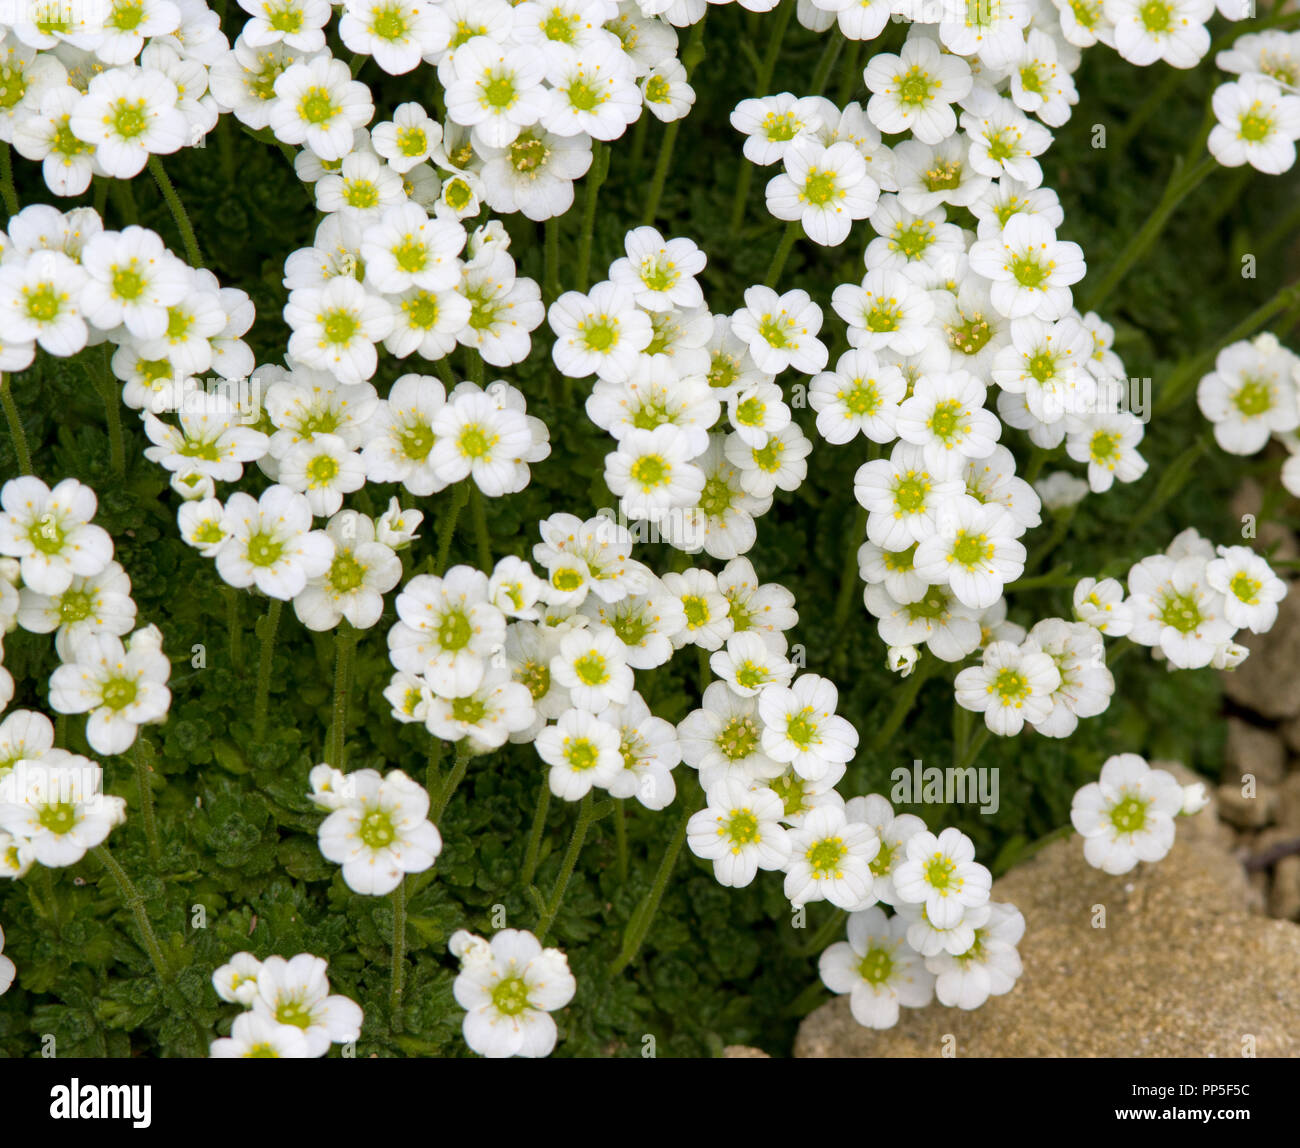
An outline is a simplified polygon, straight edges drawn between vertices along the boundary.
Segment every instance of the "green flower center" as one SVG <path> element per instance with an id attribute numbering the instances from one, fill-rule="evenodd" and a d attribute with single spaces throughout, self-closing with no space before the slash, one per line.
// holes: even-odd
<path id="1" fill-rule="evenodd" d="M 699 507 L 706 517 L 721 518 L 732 509 L 735 493 L 723 476 L 715 474 L 707 478 L 699 502 Z"/>
<path id="2" fill-rule="evenodd" d="M 576 675 L 583 684 L 594 687 L 603 684 L 609 680 L 609 673 L 605 659 L 598 651 L 593 650 L 575 660 L 573 667 Z"/>
<path id="3" fill-rule="evenodd" d="M 483 719 L 487 712 L 487 706 L 485 702 L 472 695 L 453 699 L 451 707 L 453 720 L 471 725 L 475 725 Z"/>
<path id="4" fill-rule="evenodd" d="M 671 480 L 672 467 L 657 455 L 646 455 L 637 459 L 630 468 L 630 476 L 644 491 L 666 484 Z"/>
<path id="5" fill-rule="evenodd" d="M 481 86 L 481 104 L 499 112 L 510 108 L 517 99 L 517 91 L 512 74 L 505 73 L 493 75 Z"/>
<path id="6" fill-rule="evenodd" d="M 1025 676 L 1016 669 L 1002 668 L 998 672 L 989 690 L 1001 698 L 1003 705 L 1019 705 L 1030 694 L 1030 685 Z"/>
<path id="7" fill-rule="evenodd" d="M 933 79 L 915 63 L 905 72 L 894 78 L 899 102 L 914 108 L 922 107 L 929 103 L 932 97 L 932 91 L 940 86 L 940 82 Z"/>
<path id="8" fill-rule="evenodd" d="M 147 103 L 143 98 L 129 103 L 124 97 L 118 99 L 104 122 L 110 124 L 115 134 L 124 139 L 132 139 L 144 133 L 148 126 Z"/>
<path id="9" fill-rule="evenodd" d="M 129 301 L 137 299 L 143 292 L 147 282 L 145 278 L 137 269 L 137 260 L 133 258 L 126 267 L 114 267 L 111 280 L 113 293 L 118 299 Z"/>
<path id="10" fill-rule="evenodd" d="M 1111 808 L 1109 815 L 1112 825 L 1120 834 L 1130 834 L 1140 832 L 1146 824 L 1149 802 L 1135 794 L 1127 793 L 1124 798 Z"/>
<path id="11" fill-rule="evenodd" d="M 1170 30 L 1173 22 L 1173 6 L 1163 0 L 1150 0 L 1139 7 L 1138 14 L 1146 30 L 1152 33 L 1163 33 Z"/>
<path id="12" fill-rule="evenodd" d="M 870 863 L 869 868 L 874 877 L 886 877 L 890 872 L 894 857 L 897 851 L 897 846 L 881 838 L 880 850 Z"/>
<path id="13" fill-rule="evenodd" d="M 838 398 L 852 415 L 861 417 L 875 414 L 882 407 L 882 400 L 875 382 L 871 380 L 855 379 L 850 387 L 838 392 Z"/>
<path id="14" fill-rule="evenodd" d="M 607 96 L 598 89 L 590 85 L 584 79 L 578 78 L 568 88 L 566 93 L 570 106 L 580 111 L 592 111 L 606 100 Z"/>
<path id="15" fill-rule="evenodd" d="M 509 154 L 511 164 L 518 173 L 535 177 L 550 155 L 550 149 L 539 139 L 531 135 L 521 135 L 510 145 Z"/>
<path id="16" fill-rule="evenodd" d="M 1021 286 L 1033 289 L 1040 289 L 1051 273 L 1052 263 L 1041 263 L 1036 255 L 1028 254 L 1012 256 L 1010 264 L 1010 268 L 1015 279 Z"/>
<path id="17" fill-rule="evenodd" d="M 492 998 L 495 1009 L 502 1015 L 512 1017 L 517 1016 L 529 1009 L 528 987 L 521 977 L 513 976 L 504 979 L 492 989 Z"/>
<path id="18" fill-rule="evenodd" d="M 483 428 L 476 424 L 470 424 L 462 429 L 457 441 L 460 450 L 467 458 L 478 459 L 486 457 L 498 440 L 498 436 L 489 433 Z"/>
<path id="19" fill-rule="evenodd" d="M 924 510 L 931 486 L 928 473 L 910 471 L 897 482 L 894 491 L 894 501 L 897 510 L 904 514 L 913 514 Z"/>
<path id="20" fill-rule="evenodd" d="M 269 567 L 278 562 L 284 551 L 284 544 L 267 531 L 260 530 L 250 535 L 247 545 L 247 557 L 250 564 L 260 567 Z"/>
<path id="21" fill-rule="evenodd" d="M 937 437 L 946 442 L 958 436 L 964 430 L 963 417 L 966 413 L 962 403 L 956 399 L 949 399 L 937 403 L 931 415 L 928 426 Z"/>
<path id="22" fill-rule="evenodd" d="M 1230 580 L 1229 587 L 1234 596 L 1246 604 L 1253 605 L 1258 601 L 1257 596 L 1262 587 L 1262 583 L 1243 572 L 1239 572 Z"/>
<path id="23" fill-rule="evenodd" d="M 949 600 L 945 594 L 939 591 L 933 591 L 915 603 L 907 604 L 904 608 L 911 620 L 918 620 L 937 621 L 946 617 L 949 609 Z"/>
<path id="24" fill-rule="evenodd" d="M 1194 632 L 1205 620 L 1193 594 L 1172 592 L 1165 595 L 1162 600 L 1159 615 L 1163 625 L 1169 626 L 1184 634 Z"/>
<path id="25" fill-rule="evenodd" d="M 736 716 L 728 720 L 718 733 L 715 743 L 724 756 L 733 761 L 741 760 L 753 754 L 759 744 L 759 734 L 752 718 L 743 716 Z"/>
<path id="26" fill-rule="evenodd" d="M 669 103 L 671 96 L 671 90 L 669 82 L 662 75 L 654 75 L 647 81 L 644 91 L 646 102 L 659 103 Z"/>
<path id="27" fill-rule="evenodd" d="M 871 948 L 858 964 L 858 971 L 863 980 L 874 986 L 882 985 L 888 982 L 893 972 L 894 962 L 890 953 L 880 948 Z"/>
<path id="28" fill-rule="evenodd" d="M 779 142 L 786 142 L 794 139 L 801 129 L 802 125 L 793 112 L 773 113 L 766 114 L 762 125 L 762 129 L 765 135 L 770 141 Z"/>
<path id="29" fill-rule="evenodd" d="M 806 707 L 788 721 L 786 733 L 790 741 L 802 750 L 806 750 L 812 745 L 820 743 L 819 729 L 811 707 Z"/>
<path id="30" fill-rule="evenodd" d="M 1271 388 L 1265 381 L 1247 378 L 1232 397 L 1233 404 L 1244 417 L 1257 417 L 1269 411 L 1273 405 Z"/>
<path id="31" fill-rule="evenodd" d="M 341 594 L 352 593 L 364 584 L 366 569 L 354 556 L 351 551 L 339 551 L 332 561 L 329 576 L 330 584 L 334 591 Z"/>
<path id="32" fill-rule="evenodd" d="M 759 333 L 770 346 L 780 349 L 793 345 L 790 336 L 793 332 L 794 322 L 784 315 L 777 317 L 765 314 L 759 326 Z"/>
<path id="33" fill-rule="evenodd" d="M 675 265 L 671 262 L 662 261 L 653 256 L 647 256 L 642 261 L 640 268 L 640 278 L 647 288 L 656 291 L 666 291 L 672 288 L 680 279 L 680 274 L 675 269 Z"/>
<path id="34" fill-rule="evenodd" d="M 341 110 L 334 102 L 328 89 L 318 86 L 312 86 L 306 90 L 299 102 L 298 109 L 300 118 L 314 126 L 323 126 L 329 123 Z"/>
<path id="35" fill-rule="evenodd" d="M 995 549 L 984 534 L 972 534 L 964 530 L 960 530 L 951 551 L 952 560 L 970 570 L 992 558 Z"/>
<path id="36" fill-rule="evenodd" d="M 317 487 L 326 486 L 336 478 L 339 472 L 339 465 L 336 459 L 329 455 L 323 454 L 315 457 L 306 466 L 306 476 L 310 487 Z"/>
<path id="37" fill-rule="evenodd" d="M 381 39 L 392 41 L 397 41 L 406 37 L 410 27 L 400 6 L 391 5 L 374 13 L 371 26 L 374 35 Z"/>
<path id="38" fill-rule="evenodd" d="M 930 887 L 941 892 L 945 892 L 954 887 L 959 887 L 961 882 L 955 876 L 956 865 L 952 860 L 941 854 L 936 853 L 924 866 L 925 880 Z"/>
<path id="39" fill-rule="evenodd" d="M 848 851 L 840 837 L 824 838 L 815 843 L 807 850 L 805 857 L 812 869 L 815 878 L 822 879 L 829 875 L 833 875 L 837 878 L 841 875 L 840 862 Z"/>
<path id="40" fill-rule="evenodd" d="M 344 346 L 350 343 L 357 333 L 359 328 L 358 320 L 351 312 L 339 309 L 326 313 L 317 318 L 323 330 L 325 344 Z"/>
<path id="41" fill-rule="evenodd" d="M 59 600 L 59 616 L 62 623 L 66 624 L 79 622 L 90 616 L 93 610 L 94 600 L 91 594 L 83 590 L 77 590 L 69 589 Z"/>
<path id="42" fill-rule="evenodd" d="M 358 837 L 367 848 L 372 851 L 382 850 L 392 845 L 397 836 L 396 829 L 389 813 L 382 809 L 372 809 L 362 818 L 358 830 Z"/>
<path id="43" fill-rule="evenodd" d="M 820 171 L 814 168 L 810 170 L 806 178 L 802 197 L 814 205 L 821 206 L 825 205 L 835 198 L 842 198 L 844 193 L 837 188 L 837 177 L 835 171 Z"/>
<path id="44" fill-rule="evenodd" d="M 403 238 L 402 242 L 392 248 L 392 254 L 398 267 L 405 272 L 412 273 L 424 270 L 428 266 L 429 256 L 427 244 L 408 235 Z"/>
<path id="45" fill-rule="evenodd" d="M 923 174 L 923 181 L 928 191 L 932 192 L 957 189 L 961 183 L 963 164 L 958 160 L 946 162 L 940 162 L 933 168 Z"/>
<path id="46" fill-rule="evenodd" d="M 463 610 L 455 609 L 449 611 L 442 616 L 437 631 L 438 644 L 444 651 L 457 651 L 467 647 L 473 635 L 473 627 L 467 614 Z"/>
<path id="47" fill-rule="evenodd" d="M 598 320 L 593 321 L 580 328 L 585 345 L 590 349 L 599 353 L 605 353 L 618 342 L 618 323 L 603 316 Z"/>
<path id="48" fill-rule="evenodd" d="M 49 804 L 42 807 L 37 819 L 43 828 L 56 835 L 62 836 L 73 829 L 77 823 L 77 817 L 75 805 L 69 802 L 62 802 Z"/>
<path id="49" fill-rule="evenodd" d="M 754 844 L 761 840 L 758 820 L 748 808 L 733 811 L 723 827 L 719 832 L 724 835 L 736 846 Z"/>
<path id="50" fill-rule="evenodd" d="M 436 297 L 427 291 L 421 290 L 410 298 L 402 301 L 401 307 L 407 318 L 408 327 L 424 330 L 431 329 L 437 324 L 440 310 Z"/>
<path id="51" fill-rule="evenodd" d="M 53 284 L 47 282 L 39 285 L 34 289 L 24 289 L 26 311 L 29 318 L 40 323 L 52 322 L 59 314 L 67 295 L 57 292 Z"/>
<path id="52" fill-rule="evenodd" d="M 573 770 L 578 771 L 585 771 L 595 767 L 599 759 L 599 750 L 591 741 L 585 738 L 571 739 L 566 746 L 566 758 Z"/>
<path id="53" fill-rule="evenodd" d="M 946 327 L 951 347 L 955 350 L 968 355 L 973 355 L 982 350 L 992 336 L 992 329 L 980 312 L 969 316 L 962 315 L 963 322 L 957 325 Z"/>
<path id="54" fill-rule="evenodd" d="M 525 663 L 518 675 L 518 680 L 527 687 L 534 700 L 541 699 L 550 689 L 550 674 L 549 667 L 545 662 L 530 661 Z"/>
<path id="55" fill-rule="evenodd" d="M 1113 467 L 1114 463 L 1110 461 L 1117 457 L 1120 436 L 1099 429 L 1093 434 L 1090 445 L 1090 453 L 1093 460 L 1100 463 L 1108 463 Z"/>
<path id="56" fill-rule="evenodd" d="M 935 240 L 933 223 L 922 220 L 917 220 L 906 226 L 900 221 L 895 224 L 894 233 L 889 242 L 890 249 L 901 253 L 909 260 L 917 260 Z"/>

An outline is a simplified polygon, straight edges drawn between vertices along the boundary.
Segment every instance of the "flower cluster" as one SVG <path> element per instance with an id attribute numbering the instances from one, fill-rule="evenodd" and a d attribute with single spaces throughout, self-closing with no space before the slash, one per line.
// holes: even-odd
<path id="1" fill-rule="evenodd" d="M 1211 104 L 1217 121 L 1207 138 L 1207 146 L 1214 159 L 1227 168 L 1247 164 L 1266 174 L 1276 175 L 1290 170 L 1296 159 L 1295 141 L 1300 138 L 1300 96 L 1296 95 L 1300 71 L 1300 34 L 1273 29 L 1239 36 L 1229 48 L 1217 54 L 1216 63 L 1220 70 L 1239 77 L 1215 89 Z"/>
<path id="2" fill-rule="evenodd" d="M 549 1014 L 569 1004 L 577 988 L 564 954 L 556 948 L 544 948 L 532 933 L 508 928 L 495 934 L 490 941 L 461 929 L 450 938 L 449 951 L 460 960 L 460 972 L 452 986 L 456 1002 L 464 1009 L 463 1034 L 470 1048 L 488 1058 L 526 1057 L 535 1058 L 549 1056 L 557 1040 L 557 1026 Z"/>
<path id="3" fill-rule="evenodd" d="M 212 984 L 221 1000 L 243 1006 L 246 1011 L 235 1017 L 229 1035 L 213 1042 L 210 1055 L 214 1058 L 313 1058 L 325 1056 L 332 1044 L 349 1044 L 359 1038 L 363 1020 L 362 1008 L 346 996 L 330 993 L 326 960 L 304 952 L 289 959 L 274 955 L 260 962 L 252 953 L 240 952 L 213 973 Z"/>

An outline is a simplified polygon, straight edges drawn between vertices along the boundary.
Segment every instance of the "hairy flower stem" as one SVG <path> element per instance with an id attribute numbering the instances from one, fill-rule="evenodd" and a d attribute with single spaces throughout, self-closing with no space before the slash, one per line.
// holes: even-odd
<path id="1" fill-rule="evenodd" d="M 615 799 L 614 821 L 616 845 L 616 873 L 620 883 L 626 883 L 628 872 L 628 848 L 625 803 L 624 799 Z"/>
<path id="2" fill-rule="evenodd" d="M 545 771 L 542 776 L 531 828 L 527 843 L 520 877 L 522 885 L 526 888 L 531 884 L 539 859 L 541 842 L 551 801 L 551 793 L 549 779 Z"/>
<path id="3" fill-rule="evenodd" d="M 602 142 L 592 140 L 592 161 L 586 177 L 584 193 L 584 201 L 575 282 L 577 291 L 585 292 L 589 285 L 589 270 L 593 243 L 597 205 L 600 188 L 608 174 L 610 162 L 610 148 Z"/>
<path id="4" fill-rule="evenodd" d="M 165 200 L 180 233 L 188 262 L 192 267 L 199 268 L 203 267 L 203 260 L 199 244 L 188 214 L 171 180 L 157 155 L 151 154 L 148 161 L 148 167 Z"/>
<path id="5" fill-rule="evenodd" d="M 223 586 L 222 591 L 227 600 L 227 620 L 229 651 L 232 668 L 237 670 L 242 666 L 243 660 L 242 601 L 241 592 L 233 587 Z"/>
<path id="6" fill-rule="evenodd" d="M 392 957 L 390 995 L 390 1022 L 393 1032 L 401 1032 L 403 1028 L 401 1013 L 405 974 L 406 936 L 406 898 L 405 877 L 392 892 L 393 927 L 392 934 Z"/>
<path id="7" fill-rule="evenodd" d="M 826 37 L 826 43 L 820 56 L 807 92 L 808 96 L 820 96 L 824 91 L 833 68 L 846 41 L 845 37 L 839 34 L 837 29 L 831 29 Z"/>
<path id="8" fill-rule="evenodd" d="M 341 771 L 345 769 L 346 759 L 346 732 L 351 673 L 357 638 L 356 631 L 346 618 L 340 620 L 335 635 L 335 671 L 332 713 L 333 717 L 326 757 L 328 764 Z"/>
<path id="9" fill-rule="evenodd" d="M 1155 413 L 1162 413 L 1175 406 L 1182 400 L 1193 382 L 1198 382 L 1223 347 L 1251 335 L 1281 311 L 1300 307 L 1300 279 L 1281 288 L 1273 297 L 1239 322 L 1228 332 L 1193 358 L 1185 360 L 1165 381 L 1155 406 Z M 1295 320 L 1293 316 L 1282 324 L 1284 330 Z"/>
<path id="10" fill-rule="evenodd" d="M 764 279 L 764 285 L 774 289 L 796 241 L 802 233 L 802 228 L 799 221 L 795 220 L 788 223 L 779 245 L 773 255 Z"/>
<path id="11" fill-rule="evenodd" d="M 888 744 L 910 712 L 924 683 L 936 670 L 937 659 L 932 655 L 920 659 L 910 675 L 891 691 L 895 701 L 883 724 L 878 728 L 871 747 L 877 750 Z"/>
<path id="12" fill-rule="evenodd" d="M 471 479 L 457 484 L 453 490 L 451 505 L 443 514 L 438 525 L 438 545 L 435 561 L 434 572 L 440 576 L 445 574 L 448 567 L 450 546 L 461 511 L 470 497 L 469 487 L 473 484 Z"/>
<path id="13" fill-rule="evenodd" d="M 782 0 L 771 20 L 771 33 L 762 59 L 757 70 L 753 90 L 759 97 L 768 95 L 772 77 L 787 28 L 797 6 L 796 0 Z M 728 235 L 734 238 L 743 222 L 753 177 L 754 165 L 746 159 L 742 159 L 733 196 L 729 220 Z"/>
<path id="14" fill-rule="evenodd" d="M 983 725 L 966 744 L 960 760 L 956 762 L 956 768 L 960 770 L 970 767 L 977 758 L 980 752 L 991 736 L 991 732 L 987 725 Z"/>
<path id="15" fill-rule="evenodd" d="M 282 600 L 273 597 L 270 601 L 265 615 L 259 619 L 256 628 L 261 645 L 254 707 L 253 728 L 254 739 L 259 742 L 265 738 L 273 654 L 283 606 Z"/>
<path id="16" fill-rule="evenodd" d="M 538 923 L 535 933 L 539 941 L 544 941 L 558 913 L 590 826 L 593 820 L 593 793 L 589 790 L 579 805 L 578 818 L 571 835 L 569 843 L 544 913 Z"/>
<path id="17" fill-rule="evenodd" d="M 554 216 L 544 222 L 544 287 L 546 302 L 552 302 L 560 295 L 559 274 L 559 216 Z"/>
<path id="18" fill-rule="evenodd" d="M 102 370 L 91 371 L 88 366 L 87 371 L 104 404 L 110 448 L 110 464 L 114 474 L 120 477 L 124 475 L 126 466 L 124 438 L 120 412 L 121 395 L 118 382 L 112 373 L 105 344 Z"/>
<path id="19" fill-rule="evenodd" d="M 684 811 L 677 828 L 664 853 L 651 888 L 636 909 L 629 923 L 619 955 L 609 968 L 609 977 L 616 976 L 633 961 L 639 952 L 659 907 L 668 882 L 685 841 L 688 823 L 693 811 L 688 807 Z"/>
<path id="20" fill-rule="evenodd" d="M 469 479 L 470 489 L 470 500 L 475 532 L 478 562 L 482 571 L 490 576 L 493 568 L 490 536 L 487 523 L 484 498 L 478 486 Z"/>
<path id="21" fill-rule="evenodd" d="M 18 213 L 20 206 L 13 177 L 11 149 L 8 142 L 0 142 L 0 194 L 7 216 L 12 216 Z"/>
<path id="22" fill-rule="evenodd" d="M 141 734 L 137 739 L 131 753 L 139 794 L 142 820 L 151 858 L 157 862 L 161 854 L 161 850 L 155 814 L 155 809 L 150 777 L 152 771 L 153 749 Z"/>
<path id="23" fill-rule="evenodd" d="M 444 742 L 438 738 L 431 738 L 431 743 L 428 751 L 425 778 L 425 789 L 431 796 L 440 788 L 439 777 L 439 771 L 443 753 Z"/>
<path id="24" fill-rule="evenodd" d="M 33 473 L 32 463 L 29 445 L 17 406 L 13 398 L 10 383 L 10 375 L 0 371 L 0 405 L 3 409 L 20 474 L 29 475 Z"/>
<path id="25" fill-rule="evenodd" d="M 819 927 L 806 944 L 801 951 L 801 955 L 810 956 L 819 953 L 829 945 L 840 933 L 844 929 L 847 913 L 841 909 L 836 909 L 832 915 Z"/>
<path id="26" fill-rule="evenodd" d="M 436 824 L 441 818 L 456 791 L 466 775 L 472 752 L 468 738 L 461 740 L 457 745 L 457 753 L 452 770 L 436 799 L 431 803 L 430 820 Z"/>
<path id="27" fill-rule="evenodd" d="M 1123 245 L 1120 255 L 1080 307 L 1081 312 L 1098 310 L 1114 289 L 1161 234 L 1169 218 L 1180 204 L 1219 164 L 1208 154 L 1188 170 L 1181 160 L 1175 167 L 1159 201 L 1139 231 Z"/>
<path id="28" fill-rule="evenodd" d="M 169 986 L 174 975 L 166 959 L 145 909 L 143 898 L 126 872 L 111 855 L 107 847 L 102 844 L 91 850 L 103 866 L 113 877 L 118 887 L 123 904 L 132 911 L 146 948 L 160 981 L 164 987 Z"/>

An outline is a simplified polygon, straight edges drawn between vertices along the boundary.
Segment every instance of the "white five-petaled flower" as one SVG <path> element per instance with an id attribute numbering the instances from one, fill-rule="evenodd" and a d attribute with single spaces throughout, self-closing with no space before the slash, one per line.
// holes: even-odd
<path id="1" fill-rule="evenodd" d="M 1139 861 L 1155 862 L 1166 856 L 1175 838 L 1174 818 L 1182 811 L 1185 792 L 1171 773 L 1152 769 L 1138 754 L 1126 753 L 1110 757 L 1103 766 L 1100 779 L 1077 790 L 1072 803 L 1071 822 L 1084 839 L 1084 855 L 1089 864 L 1114 876 L 1131 871 Z"/>

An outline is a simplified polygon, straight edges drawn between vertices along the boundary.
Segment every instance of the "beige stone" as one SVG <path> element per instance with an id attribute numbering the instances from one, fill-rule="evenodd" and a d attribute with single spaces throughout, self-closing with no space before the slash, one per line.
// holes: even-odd
<path id="1" fill-rule="evenodd" d="M 1279 800 L 1276 818 L 1277 825 L 1295 834 L 1300 834 L 1300 773 L 1292 773 L 1287 775 L 1278 788 Z"/>
<path id="2" fill-rule="evenodd" d="M 1176 842 L 1165 860 L 1114 878 L 1086 865 L 1079 837 L 1055 842 L 994 883 L 993 900 L 1016 903 L 1028 922 L 1020 950 L 1025 972 L 1012 991 L 968 1013 L 934 1004 L 919 1010 L 905 1009 L 897 1027 L 881 1032 L 864 1029 L 852 1020 L 846 997 L 837 997 L 806 1018 L 795 1042 L 797 1057 L 915 1057 L 939 1055 L 950 1036 L 957 1056 L 1239 1057 L 1247 1034 L 1254 1037 L 1259 1056 L 1300 1056 L 1300 926 L 1247 913 L 1248 878 L 1225 844 L 1225 830 L 1208 810 L 1179 822 Z M 1098 905 L 1106 908 L 1106 928 L 1090 926 Z"/>
<path id="3" fill-rule="evenodd" d="M 1224 820 L 1240 828 L 1255 829 L 1262 828 L 1272 823 L 1278 812 L 1280 804 L 1280 792 L 1277 787 L 1261 784 L 1256 785 L 1253 796 L 1245 796 L 1241 783 L 1231 783 L 1219 786 L 1216 791 L 1220 814 Z"/>
<path id="4" fill-rule="evenodd" d="M 1267 633 L 1258 635 L 1243 630 L 1235 639 L 1252 650 L 1250 655 L 1237 669 L 1221 674 L 1225 693 L 1235 702 L 1266 718 L 1281 719 L 1300 716 L 1300 594 L 1292 590 L 1281 602 L 1276 623 Z"/>
<path id="5" fill-rule="evenodd" d="M 1224 778 L 1225 782 L 1234 782 L 1247 774 L 1253 774 L 1257 782 L 1272 785 L 1280 783 L 1285 773 L 1287 755 L 1285 745 L 1275 733 L 1236 718 L 1229 718 L 1227 722 L 1227 734 L 1224 757 L 1227 768 Z"/>
<path id="6" fill-rule="evenodd" d="M 729 1045 L 724 1048 L 723 1058 L 770 1058 L 770 1054 L 758 1048 L 740 1045 Z"/>

